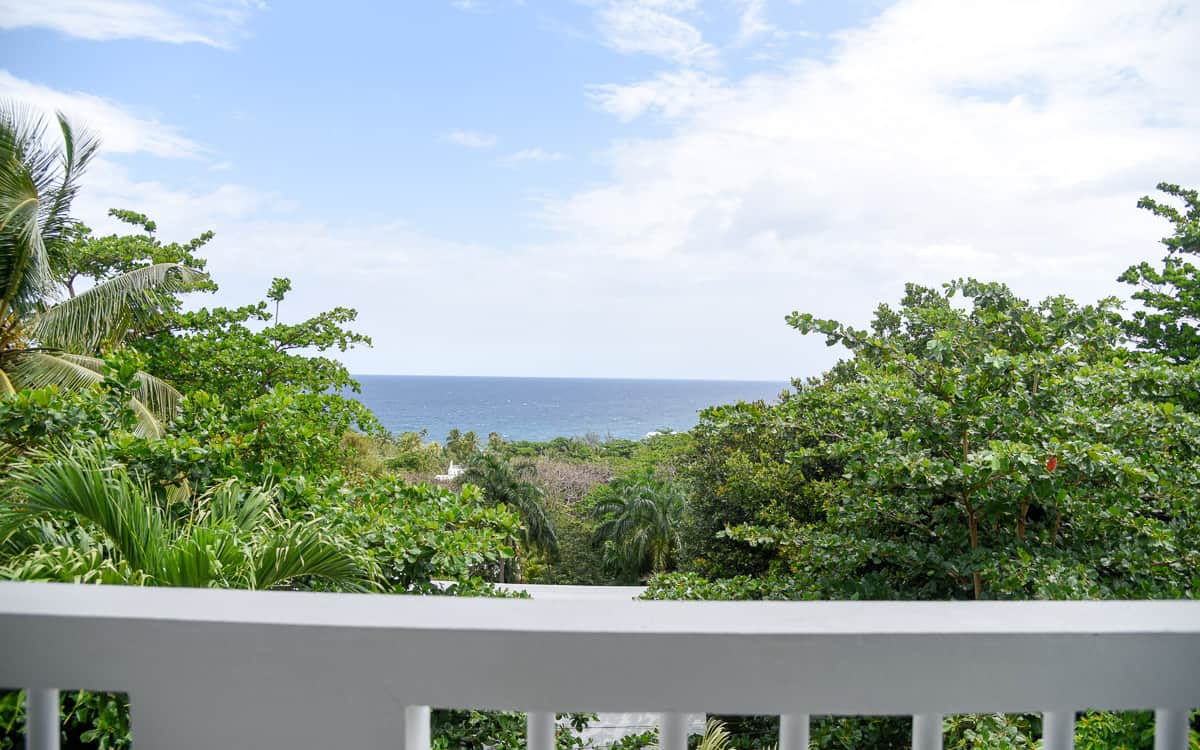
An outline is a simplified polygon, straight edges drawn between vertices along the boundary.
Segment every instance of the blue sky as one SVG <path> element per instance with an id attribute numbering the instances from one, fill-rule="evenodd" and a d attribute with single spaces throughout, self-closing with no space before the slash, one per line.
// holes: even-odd
<path id="1" fill-rule="evenodd" d="M 107 147 L 77 207 L 84 220 L 107 232 L 104 210 L 114 205 L 151 213 L 169 240 L 215 229 L 211 267 L 223 289 L 215 302 L 237 304 L 259 296 L 274 276 L 291 276 L 297 289 L 284 314 L 297 317 L 333 305 L 355 305 L 376 347 L 345 356 L 355 372 L 782 379 L 819 372 L 837 354 L 786 329 L 782 316 L 796 308 L 862 323 L 878 302 L 898 298 L 906 281 L 937 282 L 964 275 L 997 278 L 1032 296 L 1061 291 L 1086 299 L 1122 291 L 1112 280 L 1129 262 L 1154 257 L 1164 228 L 1132 207 L 1157 181 L 1200 182 L 1200 114 L 1196 100 L 1200 15 L 1196 2 L 980 3 L 943 0 L 822 2 L 782 0 L 503 0 L 317 3 L 220 0 L 169 3 L 146 0 L 0 0 L 0 95 L 65 112 L 101 131 Z"/>

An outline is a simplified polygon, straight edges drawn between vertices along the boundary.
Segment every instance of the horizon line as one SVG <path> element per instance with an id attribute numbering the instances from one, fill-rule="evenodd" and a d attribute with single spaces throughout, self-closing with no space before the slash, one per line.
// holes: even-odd
<path id="1" fill-rule="evenodd" d="M 618 376 L 581 376 L 547 375 L 479 375 L 457 374 L 416 374 L 394 373 L 351 373 L 352 378 L 366 377 L 443 378 L 505 379 L 514 380 L 592 380 L 615 381 L 688 382 L 719 382 L 781 384 L 790 386 L 792 378 L 778 380 L 759 378 L 712 378 L 690 377 L 648 377 Z"/>

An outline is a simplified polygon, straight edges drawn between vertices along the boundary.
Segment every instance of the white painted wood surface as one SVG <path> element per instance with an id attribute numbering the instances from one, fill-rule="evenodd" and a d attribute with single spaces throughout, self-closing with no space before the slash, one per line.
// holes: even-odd
<path id="1" fill-rule="evenodd" d="M 1144 709 L 1200 706 L 1200 602 L 1010 602 L 956 603 L 840 602 L 654 602 L 579 598 L 512 600 L 110 587 L 0 582 L 0 686 L 128 691 L 138 748 L 389 748 L 401 746 L 407 706 L 466 707 L 534 712 L 621 711 L 852 715 L 1032 712 L 1065 705 L 1103 709 Z"/>

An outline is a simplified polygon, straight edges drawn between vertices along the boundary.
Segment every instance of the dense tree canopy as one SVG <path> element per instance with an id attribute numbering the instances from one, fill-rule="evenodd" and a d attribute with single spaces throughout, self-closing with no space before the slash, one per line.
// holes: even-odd
<path id="1" fill-rule="evenodd" d="M 1120 280 L 1137 287 L 1132 297 L 1144 305 L 1144 309 L 1135 309 L 1126 327 L 1143 348 L 1161 353 L 1178 362 L 1190 362 L 1200 357 L 1200 273 L 1194 261 L 1200 253 L 1200 193 L 1168 183 L 1159 183 L 1159 191 L 1183 204 L 1182 210 L 1170 202 L 1161 202 L 1148 196 L 1141 199 L 1138 206 L 1170 221 L 1173 226 L 1173 234 L 1161 240 L 1167 251 L 1158 268 L 1147 262 L 1131 266 L 1120 276 Z"/>
<path id="2" fill-rule="evenodd" d="M 75 390 L 98 385 L 104 378 L 102 354 L 121 346 L 132 333 L 155 325 L 164 317 L 172 293 L 190 288 L 203 279 L 194 269 L 179 263 L 156 263 L 102 275 L 92 287 L 76 295 L 68 282 L 69 297 L 62 298 L 54 263 L 63 259 L 81 230 L 68 214 L 82 174 L 97 151 L 98 141 L 59 114 L 57 140 L 48 134 L 45 122 L 13 105 L 0 105 L 0 394 L 13 394 L 19 389 L 54 385 Z M 141 433 L 158 435 L 177 409 L 179 393 L 162 380 L 140 372 L 138 388 L 130 397 Z"/>

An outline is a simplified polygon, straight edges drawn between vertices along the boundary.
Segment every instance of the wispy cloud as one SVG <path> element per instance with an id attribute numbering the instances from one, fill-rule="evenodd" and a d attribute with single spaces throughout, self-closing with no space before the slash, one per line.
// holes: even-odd
<path id="1" fill-rule="evenodd" d="M 7 71 L 0 69 L 0 99 L 11 99 L 48 115 L 61 110 L 75 123 L 98 132 L 102 139 L 104 151 L 111 153 L 148 153 L 156 156 L 174 158 L 203 156 L 207 151 L 203 146 L 179 133 L 177 129 L 153 118 L 136 115 L 120 104 L 108 99 L 85 93 L 60 91 L 16 77 Z"/>
<path id="2" fill-rule="evenodd" d="M 710 65 L 717 58 L 717 50 L 703 39 L 702 31 L 682 16 L 697 9 L 695 0 L 608 0 L 598 10 L 596 16 L 598 31 L 605 45 L 619 52 L 627 54 L 646 54 L 666 59 L 682 65 Z"/>
<path id="3" fill-rule="evenodd" d="M 92 40 L 106 40 L 140 38 L 175 44 L 196 43 L 217 47 L 229 47 L 244 31 L 244 27 L 254 14 L 265 9 L 266 4 L 260 0 L 204 0 L 166 3 L 144 0 L 0 0 L 0 29 L 47 28 L 75 37 Z"/>
<path id="4" fill-rule="evenodd" d="M 842 31 L 829 57 L 793 59 L 785 68 L 722 81 L 681 70 L 631 85 L 591 88 L 593 100 L 624 121 L 653 112 L 670 116 L 668 134 L 615 141 L 608 152 L 610 180 L 544 204 L 548 226 L 561 232 L 565 247 L 719 274 L 755 265 L 794 284 L 796 298 L 785 303 L 832 315 L 865 316 L 876 300 L 896 298 L 906 280 L 935 283 L 960 274 L 1007 280 L 1027 295 L 1066 292 L 1086 300 L 1122 291 L 1114 277 L 1143 250 L 1152 258 L 1161 227 L 1133 205 L 1161 179 L 1188 184 L 1200 181 L 1200 105 L 1195 96 L 1195 71 L 1200 69 L 1200 7 L 1171 0 L 1149 0 L 1133 7 L 1122 0 L 1075 0 L 1056 5 L 963 3 L 959 0 L 901 0 L 860 27 Z"/>
<path id="5" fill-rule="evenodd" d="M 498 161 L 505 166 L 514 166 L 528 162 L 547 162 L 560 161 L 566 158 L 564 153 L 546 150 L 540 147 L 533 147 L 535 148 L 524 149 L 506 156 Z"/>
<path id="6" fill-rule="evenodd" d="M 765 35 L 774 35 L 780 30 L 766 19 L 766 0 L 738 0 L 741 7 L 738 32 L 734 43 L 738 46 L 745 45 Z"/>
<path id="7" fill-rule="evenodd" d="M 677 118 L 713 101 L 721 95 L 724 84 L 722 79 L 703 73 L 687 70 L 660 73 L 655 78 L 627 85 L 609 84 L 599 84 L 588 87 L 588 97 L 603 109 L 615 115 L 623 122 L 628 122 L 650 111 L 655 111 L 668 118 Z"/>
<path id="8" fill-rule="evenodd" d="M 483 132 L 457 129 L 443 134 L 441 139 L 447 142 L 466 147 L 479 149 L 492 147 L 496 144 L 498 140 L 496 136 L 492 134 Z"/>

